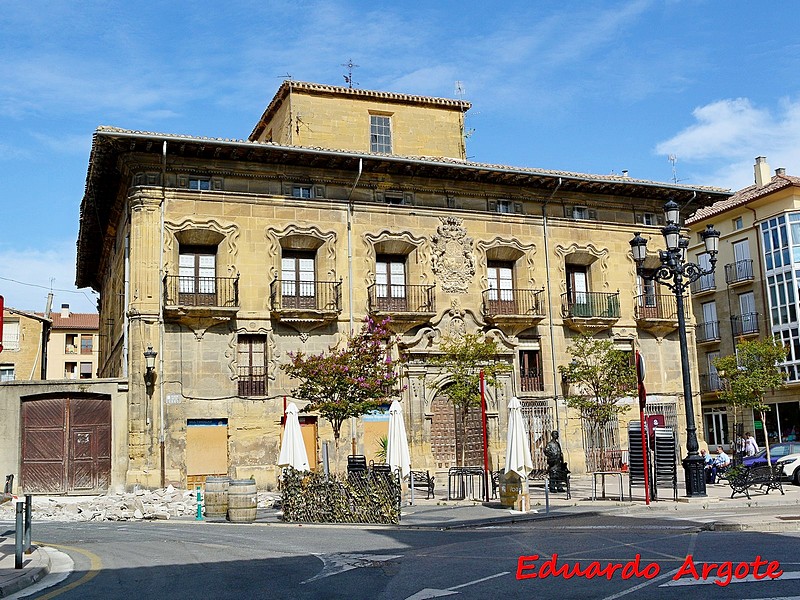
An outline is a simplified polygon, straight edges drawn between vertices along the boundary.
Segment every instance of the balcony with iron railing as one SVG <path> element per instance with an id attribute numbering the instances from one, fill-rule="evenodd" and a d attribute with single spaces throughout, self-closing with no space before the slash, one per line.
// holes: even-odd
<path id="1" fill-rule="evenodd" d="M 482 292 L 483 308 L 483 313 L 487 321 L 496 325 L 512 329 L 512 334 L 536 325 L 545 317 L 544 304 L 544 289 L 502 289 L 490 288 Z"/>
<path id="2" fill-rule="evenodd" d="M 368 309 L 371 314 L 378 316 L 389 316 L 394 324 L 403 323 L 409 326 L 427 322 L 436 313 L 434 285 L 372 284 L 367 288 L 368 294 Z"/>
<path id="3" fill-rule="evenodd" d="M 725 265 L 725 273 L 726 283 L 730 286 L 734 286 L 754 281 L 753 263 L 753 259 L 744 259 Z"/>
<path id="4" fill-rule="evenodd" d="M 240 365 L 238 368 L 238 395 L 243 397 L 266 396 L 266 366 L 244 366 Z"/>
<path id="5" fill-rule="evenodd" d="M 716 290 L 715 275 L 713 272 L 702 276 L 696 281 L 692 283 L 690 287 L 692 295 L 697 296 L 713 292 Z"/>
<path id="6" fill-rule="evenodd" d="M 732 332 L 735 337 L 758 335 L 759 331 L 758 313 L 754 312 L 731 316 Z"/>
<path id="7" fill-rule="evenodd" d="M 182 318 L 186 316 L 197 317 L 231 317 L 235 315 L 239 308 L 238 285 L 239 277 L 203 277 L 172 275 L 165 275 L 163 281 L 164 310 L 166 316 Z"/>
<path id="8" fill-rule="evenodd" d="M 699 375 L 700 383 L 700 389 L 701 393 L 710 393 L 717 392 L 723 389 L 721 377 L 716 373 L 707 373 Z"/>
<path id="9" fill-rule="evenodd" d="M 697 323 L 696 330 L 696 340 L 698 344 L 719 342 L 721 338 L 720 335 L 719 320 L 701 323 Z"/>
<path id="10" fill-rule="evenodd" d="M 541 372 L 530 370 L 527 371 L 523 370 L 520 373 L 520 390 L 523 392 L 539 392 L 544 391 L 544 385 L 543 376 Z"/>
<path id="11" fill-rule="evenodd" d="M 677 297 L 673 294 L 652 294 L 646 293 L 634 296 L 634 313 L 638 327 L 663 334 L 674 331 L 678 326 Z M 684 296 L 684 316 L 688 318 L 688 309 L 689 303 L 688 298 Z"/>
<path id="12" fill-rule="evenodd" d="M 301 322 L 321 324 L 336 319 L 341 310 L 341 281 L 307 281 L 285 280 L 276 279 L 271 283 L 270 290 L 271 311 L 274 318 L 290 324 Z"/>
<path id="13" fill-rule="evenodd" d="M 620 301 L 619 292 L 614 293 L 596 292 L 574 292 L 562 294 L 562 315 L 566 324 L 571 328 L 582 332 L 595 331 L 610 328 L 620 317 Z"/>

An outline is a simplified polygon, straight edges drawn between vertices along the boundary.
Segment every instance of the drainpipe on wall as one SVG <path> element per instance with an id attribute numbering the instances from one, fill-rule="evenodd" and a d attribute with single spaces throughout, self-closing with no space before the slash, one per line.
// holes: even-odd
<path id="1" fill-rule="evenodd" d="M 348 263 L 348 295 L 350 335 L 353 335 L 354 329 L 354 313 L 353 290 L 353 259 L 352 228 L 353 206 L 352 195 L 360 179 L 363 168 L 363 160 L 359 158 L 357 175 L 353 185 L 350 190 L 347 197 L 347 241 Z M 352 454 L 356 455 L 356 421 L 355 417 L 351 417 L 350 421 L 351 431 L 351 442 Z"/>
<path id="2" fill-rule="evenodd" d="M 159 314 L 158 318 L 159 340 L 159 366 L 158 371 L 160 410 L 160 431 L 159 435 L 160 455 L 161 488 L 166 488 L 165 467 L 165 413 L 164 380 L 163 374 L 164 370 L 164 295 L 161 286 L 164 276 L 164 231 L 166 196 L 165 190 L 166 184 L 167 141 L 163 141 L 162 158 L 161 188 L 162 194 L 160 221 L 159 268 Z"/>
<path id="3" fill-rule="evenodd" d="M 559 429 L 558 392 L 558 383 L 555 352 L 553 315 L 551 293 L 550 263 L 547 224 L 547 206 L 552 200 L 562 184 L 562 178 L 559 176 L 557 185 L 547 200 L 543 203 L 542 208 L 544 248 L 546 267 L 546 281 L 548 313 L 548 323 L 550 335 L 551 356 L 553 375 L 555 417 L 556 429 Z"/>

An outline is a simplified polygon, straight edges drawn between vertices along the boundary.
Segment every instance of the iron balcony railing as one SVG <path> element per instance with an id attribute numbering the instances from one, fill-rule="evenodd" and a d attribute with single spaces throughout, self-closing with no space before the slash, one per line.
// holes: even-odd
<path id="1" fill-rule="evenodd" d="M 691 284 L 691 293 L 697 295 L 706 292 L 713 291 L 716 289 L 715 276 L 714 272 L 703 276 L 702 276 L 696 281 Z"/>
<path id="2" fill-rule="evenodd" d="M 701 392 L 706 393 L 719 391 L 723 389 L 721 377 L 716 373 L 700 374 L 700 388 Z"/>
<path id="3" fill-rule="evenodd" d="M 731 316 L 732 328 L 734 336 L 751 335 L 759 333 L 758 313 L 754 312 Z"/>
<path id="4" fill-rule="evenodd" d="M 266 366 L 239 366 L 238 371 L 238 395 L 242 397 L 262 396 L 266 395 Z"/>
<path id="5" fill-rule="evenodd" d="M 617 319 L 620 317 L 620 310 L 619 293 L 585 292 L 571 292 L 562 294 L 562 314 L 568 318 L 594 318 Z"/>
<path id="6" fill-rule="evenodd" d="M 710 322 L 698 323 L 696 329 L 696 339 L 698 343 L 717 341 L 720 341 L 720 336 L 719 321 L 712 321 Z"/>
<path id="7" fill-rule="evenodd" d="M 729 285 L 754 280 L 753 265 L 753 259 L 744 259 L 725 265 L 725 273 L 726 281 Z"/>
<path id="8" fill-rule="evenodd" d="M 307 281 L 285 280 L 276 279 L 272 282 L 270 295 L 272 310 L 276 311 L 295 310 L 303 310 L 337 312 L 341 312 L 341 281 Z"/>
<path id="9" fill-rule="evenodd" d="M 204 307 L 239 307 L 238 290 L 238 277 L 201 277 L 174 275 L 165 275 L 164 280 L 164 300 L 166 306 L 174 306 L 178 305 Z"/>
<path id="10" fill-rule="evenodd" d="M 542 374 L 539 372 L 522 370 L 520 373 L 520 383 L 521 391 L 525 392 L 540 391 L 544 391 L 544 383 Z"/>
<path id="11" fill-rule="evenodd" d="M 373 284 L 368 287 L 369 312 L 402 313 L 435 313 L 435 302 L 434 285 L 419 285 Z"/>
<path id="12" fill-rule="evenodd" d="M 677 321 L 677 297 L 673 294 L 649 294 L 645 293 L 635 297 L 635 318 L 642 320 L 648 319 Z M 684 316 L 688 315 L 688 298 L 684 296 Z"/>
<path id="13" fill-rule="evenodd" d="M 484 314 L 490 317 L 506 315 L 511 316 L 522 316 L 539 317 L 543 316 L 543 290 L 525 289 L 503 289 L 491 288 L 482 291 Z"/>

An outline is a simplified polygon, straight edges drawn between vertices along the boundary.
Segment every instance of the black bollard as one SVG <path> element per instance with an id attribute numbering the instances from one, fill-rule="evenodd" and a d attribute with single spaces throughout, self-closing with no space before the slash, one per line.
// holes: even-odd
<path id="1" fill-rule="evenodd" d="M 23 553 L 23 504 L 20 502 L 16 502 L 15 543 L 15 569 L 21 569 L 23 566 L 23 561 L 22 557 Z"/>

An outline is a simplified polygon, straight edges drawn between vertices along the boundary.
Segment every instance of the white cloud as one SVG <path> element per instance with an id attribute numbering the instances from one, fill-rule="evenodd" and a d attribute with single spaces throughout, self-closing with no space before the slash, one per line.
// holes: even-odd
<path id="1" fill-rule="evenodd" d="M 663 155 L 675 154 L 679 159 L 683 167 L 690 169 L 692 181 L 701 181 L 705 183 L 738 189 L 753 184 L 753 165 L 755 156 L 766 156 L 770 164 L 776 167 L 785 167 L 789 173 L 800 171 L 800 101 L 784 99 L 773 109 L 757 106 L 747 98 L 736 98 L 719 100 L 697 108 L 692 112 L 695 122 L 668 139 L 657 144 L 654 152 Z"/>
<path id="2" fill-rule="evenodd" d="M 75 259 L 75 243 L 63 241 L 45 249 L 26 249 L 20 250 L 4 248 L 0 250 L 0 295 L 4 296 L 5 305 L 24 310 L 40 312 L 44 311 L 48 292 L 52 289 L 55 297 L 53 307 L 67 302 L 74 312 L 96 312 L 96 295 L 88 289 L 78 290 L 74 287 Z"/>

